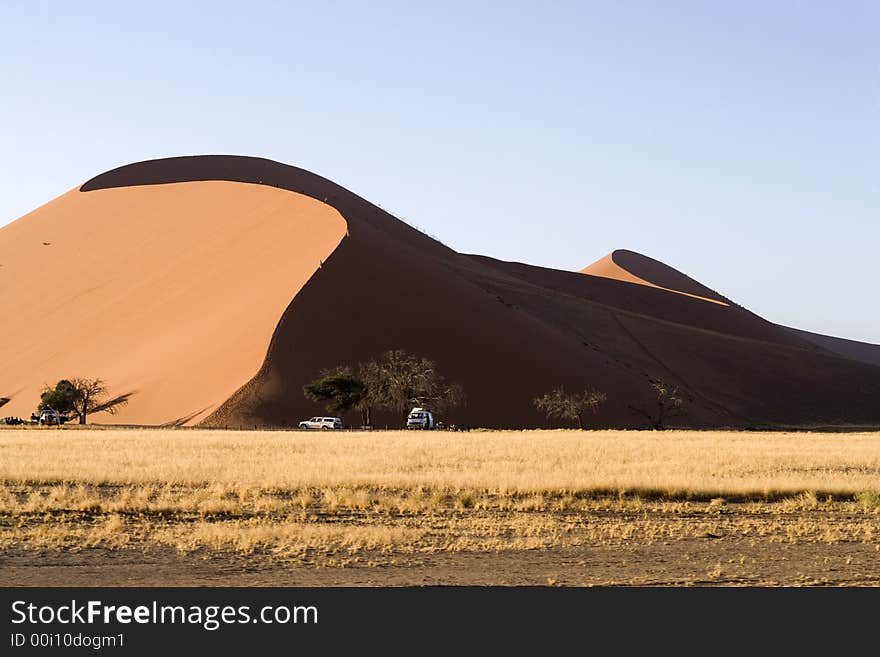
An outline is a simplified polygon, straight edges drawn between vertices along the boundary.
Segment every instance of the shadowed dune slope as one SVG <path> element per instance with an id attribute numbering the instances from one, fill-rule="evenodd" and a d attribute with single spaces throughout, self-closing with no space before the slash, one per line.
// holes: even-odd
<path id="1" fill-rule="evenodd" d="M 690 408 L 697 406 L 712 410 L 715 423 L 736 426 L 772 424 L 876 423 L 879 410 L 872 407 L 880 394 L 880 368 L 866 364 L 850 362 L 736 305 L 722 306 L 642 285 L 475 256 L 470 257 L 493 268 L 497 275 L 484 278 L 484 285 L 512 305 L 566 331 L 591 349 L 641 375 L 678 384 L 691 399 Z"/>
<path id="2" fill-rule="evenodd" d="M 824 335 L 793 328 L 786 328 L 796 335 L 829 351 L 849 359 L 880 366 L 880 345 L 873 344 Z"/>
<path id="3" fill-rule="evenodd" d="M 482 256 L 471 256 L 515 278 L 546 289 L 554 296 L 565 295 L 609 307 L 679 324 L 691 328 L 699 328 L 727 335 L 816 350 L 815 345 L 733 303 L 708 303 L 695 296 L 680 294 L 652 285 L 635 284 L 627 280 L 562 271 L 519 263 L 505 262 Z"/>
<path id="4" fill-rule="evenodd" d="M 69 192 L 0 230 L 0 293 L 5 309 L 0 334 L 1 394 L 12 397 L 4 414 L 26 416 L 35 409 L 41 387 L 67 377 L 104 377 L 115 394 L 131 394 L 129 404 L 118 413 L 117 421 L 150 424 L 197 422 L 214 410 L 259 370 L 276 324 L 292 298 L 343 237 L 347 226 L 337 211 L 309 197 L 259 185 L 211 181 Z M 92 419 L 108 422 L 107 414 Z"/>
<path id="5" fill-rule="evenodd" d="M 553 426 L 532 405 L 534 397 L 561 384 L 571 390 L 597 386 L 609 395 L 595 421 L 598 426 L 643 427 L 643 420 L 635 409 L 651 406 L 650 379 L 661 378 L 682 386 L 688 399 L 687 414 L 677 422 L 685 426 L 744 426 L 774 422 L 790 424 L 880 422 L 880 367 L 848 360 L 754 315 L 663 264 L 635 254 L 615 259 L 616 264 L 649 285 L 458 254 L 336 184 L 301 169 L 261 159 L 230 156 L 198 156 L 137 163 L 102 174 L 83 185 L 80 195 L 127 194 L 134 190 L 185 188 L 221 180 L 234 187 L 268 187 L 272 193 L 310 196 L 328 217 L 342 217 L 347 228 L 319 248 L 297 240 L 288 252 L 293 258 L 324 262 L 310 277 L 291 277 L 287 305 L 264 347 L 264 359 L 254 375 L 241 377 L 236 391 L 192 420 L 213 426 L 289 426 L 324 409 L 302 397 L 302 386 L 325 368 L 364 361 L 397 347 L 436 360 L 442 372 L 465 387 L 469 402 L 446 419 L 476 426 L 513 427 Z M 379 413 L 376 424 L 399 426 L 403 418 Z M 256 259 L 250 250 L 233 253 L 246 267 Z M 184 336 L 189 332 L 188 324 L 165 318 Z M 279 253 L 293 242 L 274 240 Z M 224 351 L 213 351 L 221 363 Z"/>

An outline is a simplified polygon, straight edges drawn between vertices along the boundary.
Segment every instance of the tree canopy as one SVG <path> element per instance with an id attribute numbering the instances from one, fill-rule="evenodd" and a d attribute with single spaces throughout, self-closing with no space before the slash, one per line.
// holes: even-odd
<path id="1" fill-rule="evenodd" d="M 549 418 L 556 419 L 576 421 L 579 429 L 583 429 L 585 422 L 585 414 L 589 411 L 595 414 L 599 406 L 606 401 L 607 395 L 603 392 L 597 390 L 589 389 L 576 393 L 566 393 L 563 385 L 533 400 L 535 406 Z"/>
<path id="2" fill-rule="evenodd" d="M 70 380 L 62 379 L 53 387 L 45 387 L 41 395 L 41 400 L 38 406 L 38 411 L 49 409 L 65 414 L 75 412 L 74 403 L 78 393 L 75 386 Z"/>
<path id="3" fill-rule="evenodd" d="M 61 413 L 74 413 L 78 418 L 80 424 L 85 424 L 90 413 L 107 412 L 113 414 L 128 402 L 129 394 L 125 394 L 107 399 L 108 390 L 104 381 L 99 378 L 75 378 L 70 380 L 66 379 L 59 380 L 54 388 L 46 387 L 41 395 L 39 410 L 52 409 Z"/>
<path id="4" fill-rule="evenodd" d="M 361 371 L 370 383 L 375 405 L 399 412 L 406 412 L 413 406 L 430 408 L 440 413 L 463 404 L 465 397 L 463 388 L 458 384 L 448 382 L 438 369 L 436 362 L 427 358 L 415 356 L 403 350 L 392 350 L 384 353 L 379 359 L 361 366 Z"/>
<path id="5" fill-rule="evenodd" d="M 355 408 L 363 399 L 367 392 L 367 386 L 363 381 L 349 374 L 343 373 L 328 373 L 304 386 L 303 390 L 306 397 L 316 402 L 326 402 L 325 407 L 328 412 L 343 414 Z"/>

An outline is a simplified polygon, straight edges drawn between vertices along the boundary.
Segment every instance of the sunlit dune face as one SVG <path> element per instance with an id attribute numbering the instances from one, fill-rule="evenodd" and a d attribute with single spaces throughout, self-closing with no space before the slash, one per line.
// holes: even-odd
<path id="1" fill-rule="evenodd" d="M 279 319 L 295 295 L 346 235 L 346 222 L 335 209 L 309 197 L 273 187 L 233 182 L 187 182 L 67 193 L 0 230 L 0 295 L 7 310 L 0 326 L 0 362 L 3 366 L 0 396 L 12 397 L 3 414 L 26 417 L 36 408 L 42 387 L 68 377 L 101 377 L 115 394 L 133 394 L 117 417 L 97 416 L 93 420 L 155 424 L 174 422 L 197 423 L 258 372 Z"/>
<path id="2" fill-rule="evenodd" d="M 730 306 L 727 303 L 717 300 L 657 285 L 635 275 L 618 265 L 613 258 L 613 254 L 610 254 L 581 270 L 583 274 L 616 280 L 623 282 L 641 285 L 664 291 L 723 306 Z"/>

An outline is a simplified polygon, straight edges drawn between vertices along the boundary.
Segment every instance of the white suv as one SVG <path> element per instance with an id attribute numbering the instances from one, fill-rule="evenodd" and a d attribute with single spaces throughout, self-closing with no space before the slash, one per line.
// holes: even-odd
<path id="1" fill-rule="evenodd" d="M 298 425 L 300 429 L 321 429 L 325 430 L 334 429 L 343 429 L 343 423 L 340 417 L 313 417 L 308 420 L 300 422 Z"/>
<path id="2" fill-rule="evenodd" d="M 46 409 L 42 411 L 41 410 L 38 421 L 39 425 L 56 426 L 61 425 L 69 419 L 56 411 L 51 409 Z"/>
<path id="3" fill-rule="evenodd" d="M 418 407 L 412 409 L 407 419 L 406 428 L 409 429 L 415 429 L 430 430 L 435 428 L 435 421 L 433 413 L 426 409 Z"/>

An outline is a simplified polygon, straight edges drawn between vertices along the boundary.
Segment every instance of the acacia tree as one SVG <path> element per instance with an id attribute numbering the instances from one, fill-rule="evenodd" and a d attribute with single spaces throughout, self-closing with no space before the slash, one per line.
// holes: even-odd
<path id="1" fill-rule="evenodd" d="M 56 383 L 54 387 L 45 387 L 41 395 L 41 400 L 38 406 L 38 411 L 50 409 L 62 414 L 74 413 L 74 401 L 77 394 L 77 390 L 71 380 L 63 379 Z"/>
<path id="2" fill-rule="evenodd" d="M 40 410 L 50 408 L 61 413 L 75 413 L 78 418 L 80 424 L 86 424 L 88 415 L 105 411 L 113 415 L 128 402 L 129 394 L 125 394 L 107 399 L 108 388 L 101 378 L 75 378 L 70 380 L 64 379 L 59 381 L 54 388 L 45 388 L 41 396 Z"/>
<path id="3" fill-rule="evenodd" d="M 577 393 L 566 393 L 563 385 L 535 399 L 533 404 L 550 419 L 557 419 L 577 421 L 578 429 L 583 429 L 587 412 L 596 413 L 600 405 L 606 401 L 607 395 L 603 392 L 592 389 L 587 389 Z"/>
<path id="4" fill-rule="evenodd" d="M 366 394 L 367 388 L 364 382 L 345 371 L 324 372 L 321 377 L 303 386 L 304 395 L 311 400 L 321 402 L 327 402 L 325 406 L 328 412 L 343 414 L 356 407 L 362 400 Z"/>
<path id="5" fill-rule="evenodd" d="M 436 363 L 429 359 L 415 356 L 403 350 L 392 350 L 384 353 L 380 358 L 359 364 L 356 369 L 349 366 L 342 366 L 322 372 L 321 377 L 304 387 L 304 394 L 314 401 L 337 400 L 350 402 L 327 409 L 342 413 L 354 408 L 361 412 L 363 426 L 372 426 L 373 409 L 383 409 L 396 412 L 405 413 L 413 406 L 429 407 L 440 413 L 464 403 L 465 395 L 461 385 L 449 382 L 439 373 Z"/>
<path id="6" fill-rule="evenodd" d="M 652 411 L 633 406 L 628 407 L 646 418 L 652 429 L 661 431 L 666 429 L 666 422 L 669 418 L 683 415 L 684 399 L 677 386 L 660 380 L 655 380 L 650 383 L 656 394 L 656 405 Z"/>
<path id="7" fill-rule="evenodd" d="M 362 426 L 372 426 L 372 409 L 376 404 L 377 381 L 371 369 L 362 364 L 356 372 L 351 366 L 340 366 L 322 371 L 320 377 L 303 387 L 304 395 L 314 401 L 330 401 L 326 407 L 329 412 L 345 413 L 353 409 L 360 411 Z"/>

